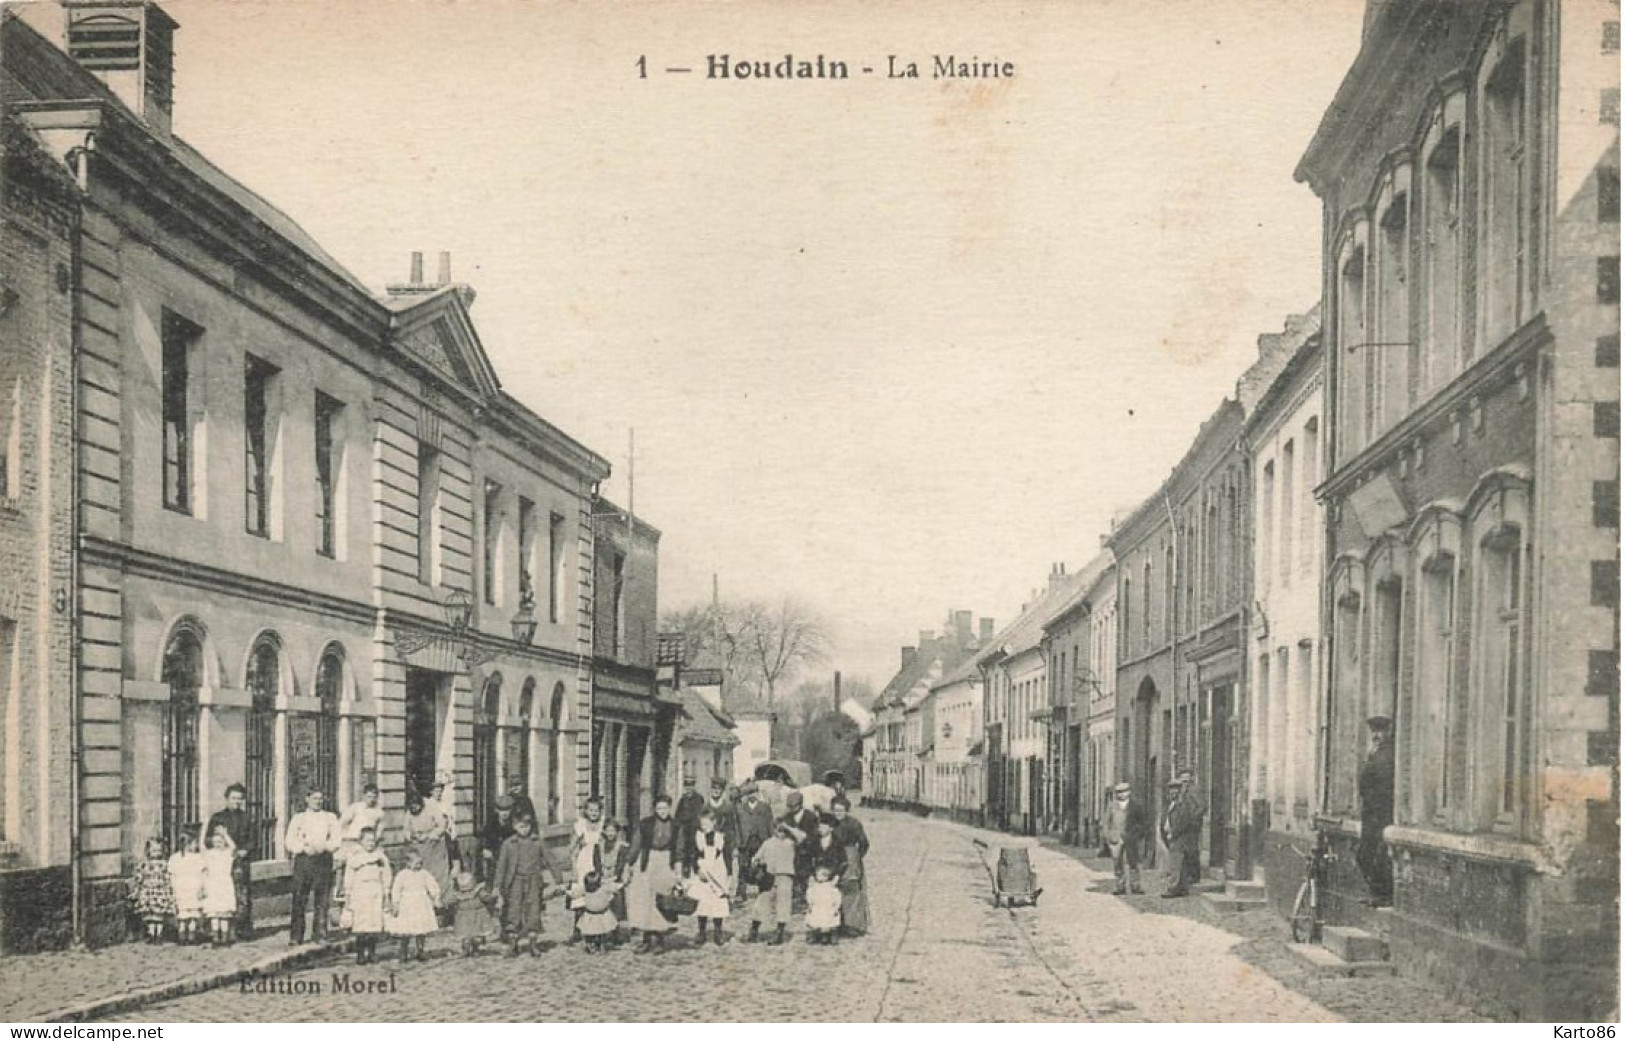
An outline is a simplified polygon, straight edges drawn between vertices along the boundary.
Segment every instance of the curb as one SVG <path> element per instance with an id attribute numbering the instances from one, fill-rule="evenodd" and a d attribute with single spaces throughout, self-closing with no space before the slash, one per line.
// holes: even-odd
<path id="1" fill-rule="evenodd" d="M 309 944 L 269 955 L 247 966 L 182 979 L 62 1008 L 40 1017 L 40 1021 L 47 1023 L 69 1023 L 101 1018 L 135 1010 L 150 1005 L 234 984 L 246 979 L 304 965 L 347 950 L 355 943 L 351 937 L 319 944 Z"/>

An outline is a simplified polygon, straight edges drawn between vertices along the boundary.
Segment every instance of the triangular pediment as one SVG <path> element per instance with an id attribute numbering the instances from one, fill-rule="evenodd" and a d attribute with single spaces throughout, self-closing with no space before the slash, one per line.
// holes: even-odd
<path id="1" fill-rule="evenodd" d="M 460 287 L 449 286 L 416 299 L 396 297 L 391 299 L 391 343 L 393 348 L 425 365 L 451 384 L 483 398 L 495 395 L 500 388 L 495 372 L 482 346 Z"/>

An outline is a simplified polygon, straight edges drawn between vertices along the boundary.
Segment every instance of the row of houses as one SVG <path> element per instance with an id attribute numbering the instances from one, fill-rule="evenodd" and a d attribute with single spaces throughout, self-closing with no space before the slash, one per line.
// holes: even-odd
<path id="1" fill-rule="evenodd" d="M 377 786 L 393 844 L 408 800 L 449 779 L 459 839 L 469 844 L 504 792 L 528 795 L 550 840 L 564 842 L 584 799 L 597 794 L 621 818 L 647 813 L 652 793 L 731 771 L 738 723 L 657 668 L 656 593 L 660 531 L 601 495 L 611 464 L 504 390 L 477 333 L 472 288 L 453 279 L 448 255 L 428 280 L 415 253 L 407 282 L 372 292 L 295 223 L 172 133 L 174 19 L 143 0 L 7 6 L 0 24 L 5 109 L 0 115 L 0 670 L 0 951 L 113 941 L 125 935 L 124 878 L 154 836 L 170 844 L 222 807 L 227 785 L 243 784 L 253 824 L 253 912 L 263 921 L 285 913 L 289 866 L 281 848 L 287 820 L 313 786 L 337 809 Z"/>
<path id="2" fill-rule="evenodd" d="M 1398 0 L 1369 4 L 1361 50 L 1295 172 L 1324 202 L 1321 304 L 1260 339 L 1257 356 L 1153 495 L 1115 520 L 1096 557 L 1072 576 L 1059 564 L 1011 624 L 991 637 L 951 627 L 904 650 L 904 668 L 882 696 L 864 749 L 872 798 L 1016 831 L 1096 844 L 1104 790 L 1124 780 L 1154 809 L 1170 776 L 1191 771 L 1206 806 L 1202 861 L 1217 876 L 1261 881 L 1273 906 L 1287 911 L 1305 874 L 1305 852 L 1321 836 L 1334 852 L 1328 916 L 1382 935 L 1401 971 L 1434 980 L 1466 998 L 1539 1020 L 1602 1015 L 1617 1007 L 1619 846 L 1619 24 L 1614 4 L 1539 0 L 1475 4 Z M 1358 778 L 1374 716 L 1393 720 L 1395 819 L 1381 831 L 1395 876 L 1392 907 L 1372 907 L 1355 851 L 1362 832 Z"/>

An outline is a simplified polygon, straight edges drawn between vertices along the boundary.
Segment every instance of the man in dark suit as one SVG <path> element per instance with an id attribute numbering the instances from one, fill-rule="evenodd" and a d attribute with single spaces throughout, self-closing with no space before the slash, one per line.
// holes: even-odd
<path id="1" fill-rule="evenodd" d="M 692 846 L 695 834 L 698 830 L 700 817 L 706 805 L 706 798 L 695 788 L 695 781 L 692 776 L 684 775 L 682 782 L 682 792 L 673 808 L 673 817 L 678 826 L 680 848 L 679 859 L 685 859 Z"/>
<path id="2" fill-rule="evenodd" d="M 1384 907 L 1392 905 L 1392 865 L 1383 836 L 1384 829 L 1394 820 L 1394 784 L 1395 758 L 1392 740 L 1392 719 L 1384 715 L 1374 715 L 1366 721 L 1371 734 L 1369 752 L 1358 775 L 1358 789 L 1361 813 L 1361 834 L 1356 860 L 1368 887 L 1369 897 L 1366 902 L 1372 907 Z"/>
<path id="3" fill-rule="evenodd" d="M 250 866 L 255 857 L 253 820 L 246 809 L 246 787 L 240 783 L 233 783 L 225 789 L 226 807 L 212 815 L 207 823 L 204 834 L 205 844 L 219 827 L 226 831 L 235 847 L 232 875 L 236 892 L 237 913 L 233 923 L 236 939 L 247 939 L 251 931 Z"/>
<path id="4" fill-rule="evenodd" d="M 710 781 L 710 795 L 702 809 L 711 813 L 717 830 L 729 836 L 736 847 L 739 839 L 739 820 L 737 806 L 727 791 L 728 785 L 724 778 L 717 776 Z"/>
<path id="5" fill-rule="evenodd" d="M 749 866 L 760 847 L 773 834 L 775 821 L 770 803 L 760 795 L 755 781 L 748 781 L 740 789 L 741 798 L 736 808 L 738 828 L 737 845 L 741 864 Z M 739 874 L 739 894 L 742 899 L 745 893 L 747 871 L 741 870 Z"/>

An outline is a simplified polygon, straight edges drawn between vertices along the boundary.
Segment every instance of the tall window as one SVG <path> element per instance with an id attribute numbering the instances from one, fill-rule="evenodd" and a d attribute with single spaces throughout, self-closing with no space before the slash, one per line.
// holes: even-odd
<path id="1" fill-rule="evenodd" d="M 563 799 L 567 791 L 567 783 L 574 771 L 574 764 L 568 755 L 570 734 L 565 731 L 566 715 L 566 687 L 560 682 L 555 685 L 550 698 L 549 714 L 552 725 L 550 765 L 552 775 L 550 779 L 547 811 L 548 823 L 556 823 L 560 821 L 564 812 Z"/>
<path id="2" fill-rule="evenodd" d="M 261 640 L 250 655 L 245 685 L 251 699 L 246 731 L 245 764 L 246 808 L 255 831 L 254 848 L 262 859 L 271 859 L 276 849 L 277 824 L 275 814 L 275 760 L 276 706 L 279 681 L 279 658 L 276 646 L 270 640 Z"/>
<path id="3" fill-rule="evenodd" d="M 1515 827 L 1521 815 L 1522 783 L 1521 773 L 1524 688 L 1522 651 L 1523 549 L 1520 529 L 1504 524 L 1482 542 L 1479 597 L 1479 700 L 1484 768 L 1480 772 L 1482 822 Z"/>
<path id="4" fill-rule="evenodd" d="M 1301 566 L 1306 572 L 1313 573 L 1319 566 L 1314 553 L 1317 536 L 1318 513 L 1314 490 L 1320 479 L 1319 464 L 1319 417 L 1311 417 L 1305 425 L 1302 436 L 1303 454 L 1301 479 L 1303 500 L 1301 504 Z"/>
<path id="5" fill-rule="evenodd" d="M 620 656 L 625 645 L 625 605 L 624 601 L 626 574 L 626 556 L 618 552 L 613 556 L 612 573 L 611 606 L 613 614 L 610 622 L 612 635 L 611 656 L 616 658 Z"/>
<path id="6" fill-rule="evenodd" d="M 245 526 L 248 533 L 267 538 L 270 533 L 270 493 L 269 453 L 271 440 L 268 398 L 277 369 L 260 359 L 248 356 L 245 363 L 244 398 L 244 420 Z"/>
<path id="7" fill-rule="evenodd" d="M 1377 331 L 1374 339 L 1381 345 L 1371 348 L 1375 379 L 1372 385 L 1376 433 L 1385 431 L 1396 423 L 1408 408 L 1408 369 L 1412 355 L 1412 336 L 1409 318 L 1409 196 L 1404 187 L 1409 178 L 1408 167 L 1394 173 L 1388 192 L 1388 203 L 1380 214 L 1377 231 Z"/>
<path id="8" fill-rule="evenodd" d="M 1526 105 L 1523 40 L 1513 41 L 1490 74 L 1483 89 L 1482 184 L 1484 214 L 1482 244 L 1483 312 L 1484 348 L 1488 350 L 1511 333 L 1523 321 L 1528 285 L 1528 252 L 1530 236 L 1528 226 L 1528 143 L 1526 139 Z"/>
<path id="9" fill-rule="evenodd" d="M 486 604 L 494 605 L 499 602 L 499 547 L 502 526 L 501 505 L 502 487 L 489 479 L 484 485 L 483 512 L 483 593 Z"/>
<path id="10" fill-rule="evenodd" d="M 193 632 L 183 629 L 172 636 L 164 654 L 163 680 L 169 689 L 169 699 L 165 707 L 162 784 L 163 835 L 169 849 L 179 849 L 182 832 L 187 827 L 200 827 L 199 772 L 198 746 L 201 718 L 199 694 L 203 676 L 202 644 Z"/>
<path id="11" fill-rule="evenodd" d="M 1260 487 L 1258 552 L 1260 565 L 1257 569 L 1262 590 L 1267 590 L 1271 583 L 1270 579 L 1275 565 L 1275 559 L 1273 542 L 1275 497 L 1275 460 L 1270 460 L 1263 468 Z"/>
<path id="12" fill-rule="evenodd" d="M 316 505 L 317 553 L 333 559 L 337 554 L 337 484 L 339 473 L 339 448 L 336 432 L 343 404 L 317 391 L 314 416 L 315 468 L 317 487 Z"/>
<path id="13" fill-rule="evenodd" d="M 1412 765 L 1412 820 L 1421 824 L 1448 817 L 1457 798 L 1457 767 L 1455 760 L 1459 721 L 1459 711 L 1454 687 L 1456 560 L 1450 553 L 1436 553 L 1423 562 L 1418 592 L 1415 698 L 1411 745 L 1406 758 Z"/>
<path id="14" fill-rule="evenodd" d="M 517 557 L 517 579 L 520 598 L 534 597 L 533 562 L 535 535 L 535 504 L 530 500 L 520 496 L 518 503 L 518 527 L 519 547 Z"/>
<path id="15" fill-rule="evenodd" d="M 1421 384 L 1427 393 L 1442 387 L 1459 369 L 1461 346 L 1460 313 L 1461 279 L 1461 179 L 1460 175 L 1461 133 L 1459 123 L 1439 132 L 1426 157 L 1424 175 L 1423 218 L 1425 222 L 1423 248 L 1425 326 L 1423 340 Z"/>
<path id="16" fill-rule="evenodd" d="M 1279 527 L 1279 544 L 1280 567 L 1283 587 L 1289 585 L 1292 573 L 1295 567 L 1294 540 L 1296 521 L 1294 511 L 1298 505 L 1295 495 L 1295 442 L 1289 439 L 1282 448 L 1281 461 L 1281 507 Z"/>
<path id="17" fill-rule="evenodd" d="M 494 675 L 486 681 L 475 716 L 472 736 L 473 802 L 474 820 L 481 825 L 490 819 L 496 799 L 499 795 L 497 767 L 497 725 L 500 715 L 502 677 Z"/>
<path id="18" fill-rule="evenodd" d="M 1395 715 L 1400 686 L 1402 629 L 1403 581 L 1396 575 L 1385 578 L 1376 584 L 1371 636 L 1372 642 L 1369 700 L 1361 720 L 1373 714 Z"/>
<path id="19" fill-rule="evenodd" d="M 16 497 L 20 491 L 21 389 L 20 380 L 14 379 L 0 386 L 0 499 Z"/>
<path id="20" fill-rule="evenodd" d="M 527 795 L 531 793 L 531 744 L 536 684 L 534 679 L 527 679 L 522 688 L 519 704 L 518 737 L 516 753 L 509 768 L 510 776 L 523 784 Z"/>
<path id="21" fill-rule="evenodd" d="M 192 425 L 190 409 L 190 363 L 193 346 L 201 336 L 202 330 L 191 322 L 165 311 L 162 326 L 162 371 L 163 503 L 166 508 L 189 515 L 193 512 L 192 477 Z"/>
<path id="22" fill-rule="evenodd" d="M 436 566 L 439 549 L 437 509 L 440 478 L 440 453 L 435 447 L 421 440 L 418 447 L 418 507 L 417 560 L 419 582 L 432 585 L 438 575 Z"/>
<path id="23" fill-rule="evenodd" d="M 1366 257 L 1364 244 L 1351 241 L 1343 251 L 1339 273 L 1338 318 L 1338 373 L 1341 384 L 1342 417 L 1339 425 L 1343 458 L 1350 458 L 1364 447 L 1369 436 L 1370 420 L 1367 388 L 1371 383 L 1372 348 L 1369 344 L 1366 322 Z"/>
<path id="24" fill-rule="evenodd" d="M 555 513 L 549 517 L 548 592 L 548 617 L 550 622 L 555 624 L 561 621 L 564 548 L 564 517 Z"/>
<path id="25" fill-rule="evenodd" d="M 1152 647 L 1151 636 L 1152 608 L 1152 564 L 1148 558 L 1143 564 L 1142 605 L 1141 633 L 1142 637 L 1141 650 L 1146 651 Z"/>
<path id="26" fill-rule="evenodd" d="M 339 736 L 343 695 L 343 659 L 336 651 L 328 650 L 322 657 L 318 665 L 315 680 L 315 695 L 321 708 L 317 719 L 315 781 L 331 807 L 341 807 L 343 796 L 338 789 Z"/>

